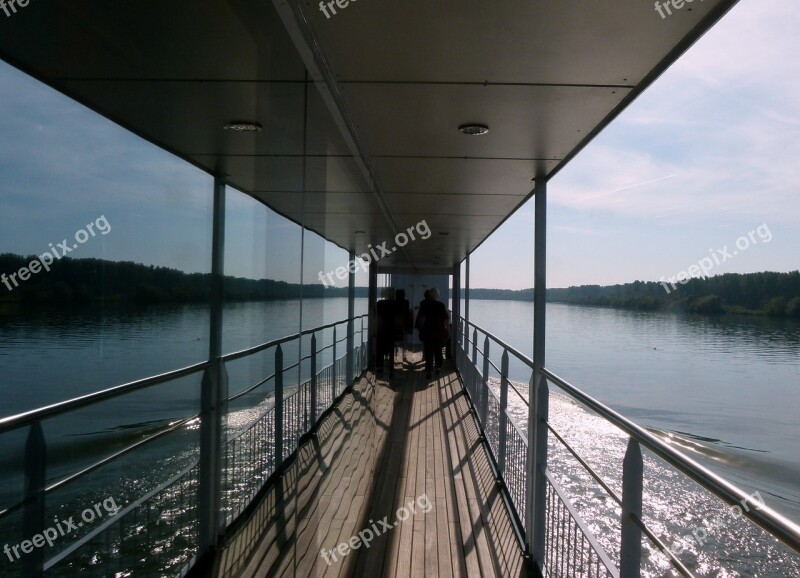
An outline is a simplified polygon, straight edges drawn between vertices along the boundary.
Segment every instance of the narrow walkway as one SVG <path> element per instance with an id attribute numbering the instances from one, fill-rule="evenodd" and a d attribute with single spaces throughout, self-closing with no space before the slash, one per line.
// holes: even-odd
<path id="1" fill-rule="evenodd" d="M 376 576 L 457 576 L 470 577 L 523 576 L 523 559 L 516 544 L 512 526 L 491 470 L 487 455 L 478 438 L 479 434 L 456 374 L 452 372 L 426 380 L 418 355 L 415 370 L 400 372 L 390 381 L 399 398 L 386 444 L 388 449 L 379 468 L 369 518 L 375 520 L 386 518 L 393 524 L 410 509 L 409 504 L 426 505 L 427 513 L 418 511 L 375 542 L 369 550 L 361 551 L 353 576 L 368 578 Z"/>
<path id="2" fill-rule="evenodd" d="M 275 489 L 269 489 L 251 514 L 226 541 L 214 575 L 230 577 L 248 576 L 389 577 L 514 577 L 527 575 L 527 563 L 520 552 L 511 522 L 457 375 L 451 371 L 426 380 L 419 354 L 413 354 L 389 381 L 369 374 L 321 421 L 317 434 L 301 445 L 297 457 Z"/>

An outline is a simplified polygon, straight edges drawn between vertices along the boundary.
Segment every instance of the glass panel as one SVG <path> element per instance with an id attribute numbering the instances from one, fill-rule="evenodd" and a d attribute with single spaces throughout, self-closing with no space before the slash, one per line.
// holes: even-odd
<path id="1" fill-rule="evenodd" d="M 0 157 L 0 370 L 3 376 L 3 401 L 0 416 L 9 416 L 203 361 L 208 353 L 208 310 L 213 178 L 4 64 L 0 64 Z M 188 376 L 43 420 L 41 438 L 29 438 L 31 425 L 0 435 L 0 513 L 23 500 L 22 468 L 25 460 L 38 467 L 51 487 L 45 499 L 45 525 L 62 523 L 57 537 L 40 548 L 29 549 L 25 541 L 37 539 L 23 523 L 24 507 L 0 518 L 0 542 L 21 546 L 0 569 L 2 576 L 20 575 L 25 565 L 40 555 L 52 566 L 51 575 L 78 574 L 101 560 L 109 575 L 117 568 L 176 572 L 197 551 L 196 464 L 198 452 L 198 428 L 191 418 L 199 413 L 201 371 Z M 140 530 L 143 515 L 153 516 L 147 533 Z M 64 523 L 72 516 L 80 528 L 70 532 Z M 142 561 L 141 551 L 163 553 Z M 180 544 L 173 539 L 177 531 L 185 538 Z M 149 506 L 131 506 L 146 498 Z M 111 511 L 131 507 L 127 513 Z"/>

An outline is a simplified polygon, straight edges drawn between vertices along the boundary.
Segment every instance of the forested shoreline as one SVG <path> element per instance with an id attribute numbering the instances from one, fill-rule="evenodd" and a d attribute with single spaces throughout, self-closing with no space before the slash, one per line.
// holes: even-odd
<path id="1" fill-rule="evenodd" d="M 55 303 L 89 304 L 96 301 L 141 304 L 178 303 L 206 303 L 210 300 L 211 277 L 210 273 L 186 273 L 175 269 L 134 263 L 103 260 L 62 258 L 52 264 L 49 271 L 43 271 L 15 284 L 8 276 L 29 264 L 34 258 L 0 253 L 0 273 L 5 274 L 0 290 L 0 302 L 28 305 Z M 672 311 L 705 314 L 742 314 L 800 318 L 800 270 L 787 273 L 767 272 L 744 274 L 725 274 L 703 279 L 694 278 L 674 287 L 656 282 L 635 281 L 631 283 L 607 286 L 589 285 L 547 289 L 548 302 L 652 311 Z M 302 296 L 306 298 L 347 297 L 347 288 L 325 287 L 321 284 L 300 284 L 264 279 L 256 280 L 226 276 L 224 280 L 224 297 L 226 301 L 247 301 L 296 299 Z M 533 301 L 533 289 L 513 290 L 472 288 L 470 292 L 470 299 L 487 299 Z M 367 287 L 356 287 L 356 297 L 367 297 Z"/>
<path id="2" fill-rule="evenodd" d="M 635 281 L 631 283 L 607 286 L 589 285 L 547 289 L 547 300 L 551 302 L 651 311 L 661 310 L 705 314 L 737 314 L 800 318 L 800 270 L 787 273 L 767 272 L 744 274 L 730 273 L 702 279 L 694 278 L 674 287 L 656 282 Z M 513 290 L 483 289 L 470 289 L 470 299 L 533 300 L 533 289 Z"/>
<path id="3" fill-rule="evenodd" d="M 96 301 L 147 304 L 170 303 L 206 303 L 210 300 L 211 273 L 187 273 L 171 268 L 150 266 L 129 262 L 119 262 L 97 259 L 80 259 L 62 258 L 50 265 L 50 271 L 41 271 L 24 281 L 17 281 L 17 287 L 7 276 L 28 265 L 34 258 L 8 254 L 0 254 L 0 273 L 5 273 L 7 279 L 0 286 L 0 302 L 14 302 L 26 305 L 53 303 L 67 303 L 84 304 Z M 256 280 L 226 276 L 224 280 L 224 297 L 226 301 L 246 301 L 295 299 L 301 297 L 301 285 L 267 279 Z M 319 284 L 308 284 L 302 287 L 302 294 L 304 298 L 347 297 L 347 288 L 326 288 Z M 366 288 L 357 288 L 357 296 L 366 296 Z"/>

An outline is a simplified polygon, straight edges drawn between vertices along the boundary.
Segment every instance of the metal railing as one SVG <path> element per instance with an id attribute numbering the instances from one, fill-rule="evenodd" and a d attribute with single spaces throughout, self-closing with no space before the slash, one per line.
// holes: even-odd
<path id="1" fill-rule="evenodd" d="M 753 497 L 678 451 L 654 435 L 580 390 L 546 368 L 541 369 L 541 377 L 534 374 L 533 360 L 476 325 L 460 317 L 457 329 L 456 364 L 476 418 L 506 492 L 521 533 L 528 531 L 520 521 L 528 519 L 526 455 L 528 443 L 527 425 L 531 386 L 516 384 L 510 379 L 510 358 L 517 374 L 527 370 L 531 376 L 529 384 L 540 383 L 538 390 L 533 392 L 549 441 L 548 455 L 558 447 L 562 453 L 560 465 L 568 458 L 590 483 L 589 492 L 603 494 L 616 511 L 617 540 L 609 553 L 608 527 L 602 536 L 605 546 L 579 513 L 575 498 L 562 486 L 566 473 L 547 466 L 539 470 L 546 482 L 542 488 L 544 508 L 544 556 L 538 563 L 547 577 L 640 577 L 644 558 L 658 551 L 665 557 L 667 565 L 683 577 L 692 578 L 696 576 L 645 520 L 642 513 L 644 481 L 643 449 L 650 452 L 674 472 L 679 472 L 729 506 L 751 503 Z M 621 491 L 616 491 L 566 439 L 548 416 L 549 381 L 566 396 L 617 428 L 628 439 L 621 466 Z M 760 507 L 740 508 L 742 515 L 796 552 L 800 552 L 800 527 L 761 502 Z M 651 552 L 644 553 L 643 540 Z M 517 403 L 509 403 L 510 394 Z"/>
<path id="2" fill-rule="evenodd" d="M 10 505 L 0 504 L 0 541 L 18 545 L 2 568 L 2 576 L 98 576 L 121 575 L 152 576 L 183 575 L 199 553 L 199 498 L 200 488 L 199 442 L 191 435 L 200 425 L 200 413 L 182 416 L 128 444 L 65 475 L 50 472 L 45 432 L 54 421 L 111 400 L 127 400 L 136 392 L 153 392 L 157 386 L 194 378 L 192 389 L 199 390 L 198 377 L 212 370 L 213 362 L 205 361 L 181 369 L 126 384 L 0 420 L 0 442 L 13 435 L 17 444 L 24 443 L 18 475 L 24 482 L 23 498 Z M 220 509 L 225 526 L 230 525 L 295 449 L 301 436 L 315 427 L 320 417 L 367 366 L 365 315 L 308 330 L 221 357 L 222 369 L 260 354 L 269 356 L 272 367 L 267 376 L 226 398 L 228 425 L 223 437 Z M 114 515 L 99 508 L 90 523 L 79 511 L 101 496 L 123 492 L 125 501 Z M 127 459 L 144 463 L 145 478 L 162 478 L 157 481 L 108 473 Z M 287 365 L 284 359 L 284 349 L 291 345 L 308 352 Z M 229 421 L 238 405 L 244 424 Z M 48 542 L 44 538 L 53 527 L 62 532 Z M 67 533 L 59 518 L 70 521 L 74 531 Z M 167 449 L 155 447 L 157 441 L 170 443 Z M 354 347 L 347 351 L 348 334 Z M 329 344 L 318 348 L 318 338 Z M 164 460 L 173 460 L 166 466 L 157 466 Z M 88 487 L 77 487 L 82 479 Z M 89 479 L 93 472 L 99 479 Z"/>

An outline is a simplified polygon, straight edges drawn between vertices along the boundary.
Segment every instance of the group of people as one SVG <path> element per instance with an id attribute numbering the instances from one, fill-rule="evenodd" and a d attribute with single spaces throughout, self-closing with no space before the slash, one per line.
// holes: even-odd
<path id="1" fill-rule="evenodd" d="M 449 314 L 446 307 L 439 299 L 440 295 L 436 288 L 426 290 L 424 300 L 420 302 L 415 320 L 404 291 L 386 287 L 383 293 L 383 298 L 377 304 L 377 372 L 383 372 L 386 357 L 390 357 L 389 374 L 394 372 L 395 347 L 398 343 L 405 359 L 404 349 L 407 336 L 415 327 L 423 344 L 423 354 L 426 374 L 430 377 L 435 367 L 438 372 L 443 366 L 443 349 L 447 347 L 449 357 L 449 337 L 450 333 Z"/>

